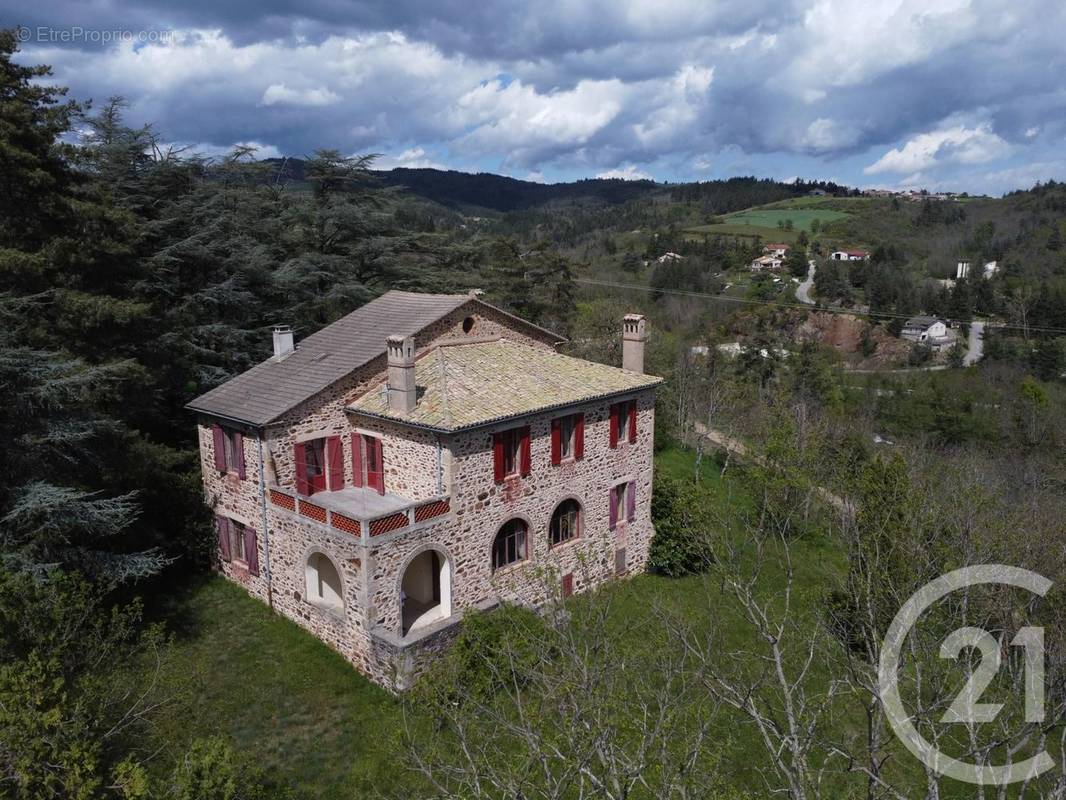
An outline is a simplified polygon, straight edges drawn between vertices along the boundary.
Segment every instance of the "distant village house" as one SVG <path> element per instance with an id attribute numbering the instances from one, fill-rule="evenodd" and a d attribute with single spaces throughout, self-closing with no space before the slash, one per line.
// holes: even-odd
<path id="1" fill-rule="evenodd" d="M 860 261 L 869 260 L 870 256 L 870 252 L 860 249 L 843 250 L 833 251 L 830 256 L 831 260 L 844 261 Z"/>
<path id="2" fill-rule="evenodd" d="M 750 265 L 751 271 L 756 272 L 767 270 L 777 270 L 782 268 L 784 262 L 781 258 L 768 255 L 764 255 L 752 261 Z"/>
<path id="3" fill-rule="evenodd" d="M 926 344 L 937 349 L 950 342 L 946 323 L 942 320 L 931 316 L 918 316 L 907 319 L 901 331 L 901 338 L 913 342 Z"/>

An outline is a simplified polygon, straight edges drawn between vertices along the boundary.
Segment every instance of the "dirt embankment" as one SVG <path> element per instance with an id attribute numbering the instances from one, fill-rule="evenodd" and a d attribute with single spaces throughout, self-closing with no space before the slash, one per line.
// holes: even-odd
<path id="1" fill-rule="evenodd" d="M 840 353 L 849 368 L 874 369 L 898 366 L 906 362 L 909 347 L 908 343 L 893 336 L 882 326 L 872 325 L 866 321 L 852 315 L 811 312 L 796 331 L 797 338 L 802 341 L 812 340 L 834 348 Z"/>

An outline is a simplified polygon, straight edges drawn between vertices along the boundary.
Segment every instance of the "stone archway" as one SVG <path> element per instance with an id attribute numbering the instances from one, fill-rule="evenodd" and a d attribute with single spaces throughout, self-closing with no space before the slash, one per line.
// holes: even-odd
<path id="1" fill-rule="evenodd" d="M 402 636 L 451 615 L 451 569 L 449 561 L 445 554 L 435 549 L 426 549 L 416 555 L 408 564 L 404 572 L 400 585 L 401 631 Z"/>

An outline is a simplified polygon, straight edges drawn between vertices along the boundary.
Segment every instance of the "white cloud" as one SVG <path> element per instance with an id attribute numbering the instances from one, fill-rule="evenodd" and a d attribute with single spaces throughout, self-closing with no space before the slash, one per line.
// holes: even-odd
<path id="1" fill-rule="evenodd" d="M 986 122 L 970 127 L 960 123 L 917 135 L 898 147 L 888 151 L 875 162 L 864 169 L 865 174 L 876 174 L 886 172 L 914 172 L 945 164 L 980 164 L 1007 156 L 1012 149 L 1008 143 L 992 131 L 990 124 Z"/>
<path id="2" fill-rule="evenodd" d="M 1026 138 L 1031 139 L 1035 138 L 1040 132 L 1040 127 L 1034 126 L 1026 129 L 1024 134 Z"/>
<path id="3" fill-rule="evenodd" d="M 543 184 L 547 182 L 545 175 L 542 172 L 534 170 L 526 174 L 523 180 L 531 182 Z"/>
<path id="4" fill-rule="evenodd" d="M 827 118 L 818 118 L 809 124 L 802 139 L 802 144 L 807 148 L 816 152 L 827 152 L 849 147 L 857 141 L 859 136 L 859 131 L 854 125 Z"/>
<path id="5" fill-rule="evenodd" d="M 324 106 L 334 104 L 340 101 L 340 96 L 327 88 L 293 89 L 283 84 L 271 84 L 264 92 L 261 99 L 262 105 L 269 106 L 277 104 L 284 104 L 302 106 Z"/>
<path id="6" fill-rule="evenodd" d="M 468 139 L 480 146 L 493 145 L 527 146 L 548 143 L 584 144 L 594 134 L 606 127 L 621 110 L 627 90 L 620 80 L 581 81 L 573 89 L 543 93 L 517 79 L 506 85 L 499 78 L 486 82 L 459 97 L 451 111 L 452 118 L 457 125 L 473 126 Z"/>
<path id="7" fill-rule="evenodd" d="M 396 155 L 384 154 L 374 162 L 374 169 L 387 170 L 399 167 L 416 168 L 449 169 L 445 165 L 430 158 L 423 147 L 412 147 Z"/>
<path id="8" fill-rule="evenodd" d="M 639 169 L 632 163 L 621 168 L 616 168 L 597 173 L 594 177 L 604 179 L 641 180 L 654 180 L 651 174 Z"/>

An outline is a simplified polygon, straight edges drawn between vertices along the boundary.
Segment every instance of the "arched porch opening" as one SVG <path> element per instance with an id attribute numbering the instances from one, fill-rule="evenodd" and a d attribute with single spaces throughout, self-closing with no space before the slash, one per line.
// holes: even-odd
<path id="1" fill-rule="evenodd" d="M 400 593 L 402 636 L 410 632 L 451 615 L 451 578 L 449 560 L 439 551 L 428 549 L 416 555 L 407 566 L 401 582 Z"/>

